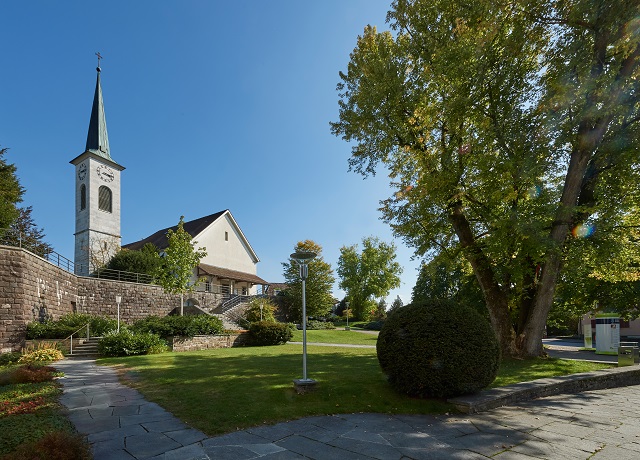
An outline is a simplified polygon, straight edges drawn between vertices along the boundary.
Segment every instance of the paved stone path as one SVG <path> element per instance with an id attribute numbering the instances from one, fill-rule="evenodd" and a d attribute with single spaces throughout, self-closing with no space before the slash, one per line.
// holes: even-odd
<path id="1" fill-rule="evenodd" d="M 501 460 L 562 459 L 597 459 L 634 460 L 640 458 L 640 386 L 594 391 L 579 394 L 551 397 L 471 416 L 449 415 L 436 416 L 418 415 L 354 414 L 312 417 L 270 426 L 262 426 L 211 438 L 185 424 L 156 404 L 148 402 L 135 390 L 119 384 L 116 373 L 112 368 L 95 365 L 95 361 L 66 359 L 54 365 L 66 373 L 63 379 L 64 393 L 60 401 L 69 409 L 69 417 L 80 432 L 87 435 L 96 460 L 127 459 L 203 460 L 214 459 L 391 459 L 482 459 L 489 457 Z"/>

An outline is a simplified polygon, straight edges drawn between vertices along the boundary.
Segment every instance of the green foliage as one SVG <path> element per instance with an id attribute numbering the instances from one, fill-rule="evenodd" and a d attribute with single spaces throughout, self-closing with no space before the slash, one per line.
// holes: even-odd
<path id="1" fill-rule="evenodd" d="M 391 385 L 399 392 L 415 397 L 449 397 L 476 392 L 488 386 L 495 379 L 500 363 L 500 347 L 488 322 L 472 308 L 449 302 L 435 300 L 427 303 L 415 303 L 402 308 L 389 317 L 378 336 L 377 349 L 378 360 Z"/>
<path id="2" fill-rule="evenodd" d="M 32 363 L 46 363 L 63 359 L 64 357 L 61 351 L 56 348 L 49 347 L 47 348 L 40 348 L 35 350 L 24 352 L 17 362 L 27 364 Z"/>
<path id="3" fill-rule="evenodd" d="M 387 316 L 389 316 L 404 306 L 403 302 L 399 295 L 398 295 L 387 312 Z"/>
<path id="4" fill-rule="evenodd" d="M 274 314 L 277 308 L 273 302 L 269 298 L 263 297 L 255 297 L 249 302 L 248 306 L 243 313 L 243 319 L 249 323 L 261 321 L 274 322 L 276 321 Z"/>
<path id="5" fill-rule="evenodd" d="M 376 307 L 373 303 L 373 297 L 384 297 L 388 295 L 391 289 L 399 287 L 402 268 L 396 260 L 396 248 L 393 243 L 389 244 L 374 237 L 367 237 L 362 240 L 362 251 L 358 252 L 358 245 L 344 246 L 340 249 L 337 272 L 341 280 L 339 286 L 346 292 L 350 307 L 354 312 L 355 317 L 359 319 L 366 319 L 374 316 Z"/>
<path id="6" fill-rule="evenodd" d="M 44 241 L 45 236 L 42 229 L 37 227 L 31 214 L 33 210 L 31 206 L 17 208 L 18 212 L 18 216 L 12 223 L 8 231 L 0 231 L 0 244 L 3 244 L 22 247 L 42 257 L 44 257 L 53 252 L 52 246 Z"/>
<path id="7" fill-rule="evenodd" d="M 108 263 L 106 267 L 108 269 L 134 273 L 148 274 L 152 277 L 158 272 L 162 264 L 162 259 L 157 248 L 152 243 L 146 243 L 140 251 L 121 249 Z"/>
<path id="8" fill-rule="evenodd" d="M 62 316 L 57 320 L 48 320 L 44 322 L 32 322 L 27 325 L 26 334 L 26 339 L 63 339 L 68 337 L 75 332 L 81 327 L 89 323 L 90 334 L 93 336 L 101 336 L 117 328 L 117 320 L 103 316 L 74 313 L 70 313 Z M 85 332 L 80 330 L 80 335 Z"/>
<path id="9" fill-rule="evenodd" d="M 223 325 L 221 320 L 217 317 L 206 315 L 190 315 L 186 316 L 169 316 L 163 317 L 153 316 L 149 316 L 135 322 L 129 329 L 137 333 L 152 333 L 166 339 L 173 336 L 192 337 L 196 335 L 209 335 L 220 334 L 223 330 Z"/>
<path id="10" fill-rule="evenodd" d="M 31 383 L 9 384 L 0 386 L 0 401 L 2 405 L 0 412 L 0 455 L 5 455 L 5 459 L 19 459 L 28 458 L 14 452 L 20 444 L 36 442 L 47 433 L 58 431 L 65 431 L 70 433 L 74 431 L 70 422 L 63 414 L 57 399 L 63 393 L 58 382 L 48 380 L 40 383 Z"/>
<path id="11" fill-rule="evenodd" d="M 165 352 L 168 348 L 166 343 L 162 338 L 155 334 L 146 332 L 135 332 L 125 329 L 121 329 L 120 333 L 114 332 L 106 334 L 101 340 L 98 347 L 99 355 L 107 357 L 126 356 L 155 354 Z"/>
<path id="12" fill-rule="evenodd" d="M 482 293 L 470 265 L 466 261 L 459 258 L 454 260 L 448 259 L 442 254 L 421 265 L 417 280 L 412 292 L 412 303 L 424 302 L 434 299 L 450 300 L 456 303 L 461 303 L 471 306 L 478 311 L 484 314 L 486 313 L 486 307 Z"/>
<path id="13" fill-rule="evenodd" d="M 485 0 L 470 2 L 455 0 L 395 0 L 387 18 L 393 32 L 380 32 L 368 25 L 357 41 L 346 72 L 339 73 L 340 120 L 332 124 L 332 132 L 353 144 L 350 168 L 365 175 L 374 173 L 380 163 L 388 172 L 396 193 L 383 202 L 382 213 L 395 232 L 421 256 L 458 251 L 471 263 L 489 308 L 492 323 L 505 352 L 535 354 L 542 352 L 541 334 L 561 272 L 576 270 L 581 256 L 563 259 L 573 238 L 583 238 L 589 245 L 591 229 L 604 234 L 616 226 L 629 232 L 639 224 L 640 140 L 640 92 L 636 91 L 640 38 L 636 24 L 640 9 L 638 2 L 623 2 L 619 8 L 595 7 L 591 0 L 569 2 Z M 606 255 L 589 262 L 620 275 L 619 266 Z M 616 237 L 624 248 L 638 247 L 637 238 Z M 628 269 L 639 265 L 637 256 Z"/>
<path id="14" fill-rule="evenodd" d="M 327 321 L 321 321 L 312 320 L 308 321 L 306 326 L 307 330 L 327 330 L 336 329 L 335 325 L 331 322 Z"/>
<path id="15" fill-rule="evenodd" d="M 20 352 L 8 352 L 6 353 L 0 353 L 0 366 L 6 366 L 12 364 L 17 363 L 19 359 L 22 355 Z"/>
<path id="16" fill-rule="evenodd" d="M 24 193 L 24 189 L 20 184 L 16 172 L 16 166 L 12 164 L 8 164 L 3 157 L 7 154 L 8 149 L 4 148 L 0 148 L 0 230 L 3 231 L 11 226 L 19 216 L 19 211 L 16 205 L 22 201 L 22 197 Z M 0 233 L 0 238 L 3 236 Z"/>
<path id="17" fill-rule="evenodd" d="M 263 321 L 251 323 L 249 330 L 251 337 L 251 345 L 264 346 L 285 344 L 287 342 L 294 336 L 290 326 L 288 324 L 282 323 Z"/>
<path id="18" fill-rule="evenodd" d="M 299 241 L 294 248 L 294 252 L 303 251 L 316 253 L 317 257 L 310 262 L 308 268 L 308 277 L 306 281 L 306 310 L 307 316 L 316 317 L 325 317 L 330 311 L 335 302 L 332 293 L 335 278 L 330 264 L 324 261 L 322 254 L 322 247 L 312 240 Z M 299 267 L 294 261 L 283 263 L 285 281 L 289 288 L 282 293 L 289 310 L 287 316 L 289 321 L 302 322 L 302 282 L 299 275 Z"/>
<path id="19" fill-rule="evenodd" d="M 195 249 L 196 242 L 192 242 L 192 236 L 184 230 L 184 217 L 182 215 L 175 231 L 171 229 L 168 230 L 167 235 L 168 247 L 163 249 L 164 255 L 162 258 L 162 262 L 154 275 L 157 282 L 167 292 L 175 294 L 183 294 L 189 290 L 194 270 L 202 258 L 206 256 L 206 250 L 202 248 Z"/>

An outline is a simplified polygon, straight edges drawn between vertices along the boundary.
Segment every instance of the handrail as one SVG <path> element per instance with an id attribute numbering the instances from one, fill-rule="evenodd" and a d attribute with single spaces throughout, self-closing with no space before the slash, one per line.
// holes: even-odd
<path id="1" fill-rule="evenodd" d="M 90 322 L 89 322 L 79 328 L 69 336 L 66 338 L 62 340 L 65 340 L 70 339 L 70 355 L 73 355 L 73 335 L 80 331 L 82 329 L 86 327 L 87 340 L 88 339 L 90 338 L 90 332 L 89 325 L 90 327 Z"/>

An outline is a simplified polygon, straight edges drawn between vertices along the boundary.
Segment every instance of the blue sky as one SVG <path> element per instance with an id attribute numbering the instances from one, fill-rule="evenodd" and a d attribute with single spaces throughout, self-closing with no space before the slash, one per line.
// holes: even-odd
<path id="1" fill-rule="evenodd" d="M 27 191 L 23 205 L 33 205 L 35 219 L 57 252 L 73 259 L 74 207 L 74 167 L 68 162 L 84 151 L 95 82 L 96 52 L 102 53 L 102 84 L 112 158 L 127 168 L 122 174 L 122 242 L 133 242 L 163 228 L 176 224 L 182 214 L 187 221 L 229 208 L 261 260 L 257 274 L 270 282 L 282 281 L 282 266 L 298 240 L 311 239 L 323 246 L 323 257 L 335 268 L 341 246 L 354 244 L 371 235 L 397 244 L 399 261 L 404 267 L 402 286 L 387 297 L 389 303 L 399 294 L 405 303 L 409 302 L 419 262 L 411 259 L 413 251 L 394 238 L 388 226 L 380 220 L 379 201 L 393 193 L 384 174 L 368 179 L 347 170 L 351 146 L 330 133 L 329 122 L 338 120 L 338 71 L 345 70 L 358 36 L 368 23 L 386 29 L 385 17 L 391 0 L 354 0 L 116 1 L 38 2 L 26 0 L 0 4 L 3 38 L 0 42 L 0 146 L 10 148 L 7 160 L 17 165 L 19 178 Z M 335 296 L 343 297 L 336 284 Z"/>

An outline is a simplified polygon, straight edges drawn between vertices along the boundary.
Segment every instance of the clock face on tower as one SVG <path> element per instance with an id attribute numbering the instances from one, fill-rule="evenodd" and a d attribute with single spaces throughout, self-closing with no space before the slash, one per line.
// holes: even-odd
<path id="1" fill-rule="evenodd" d="M 98 177 L 102 180 L 106 182 L 110 182 L 114 180 L 115 176 L 114 171 L 110 168 L 106 166 L 102 165 L 99 165 L 96 170 Z"/>
<path id="2" fill-rule="evenodd" d="M 82 181 L 86 176 L 87 171 L 87 167 L 86 164 L 82 163 L 78 168 L 78 179 Z"/>

